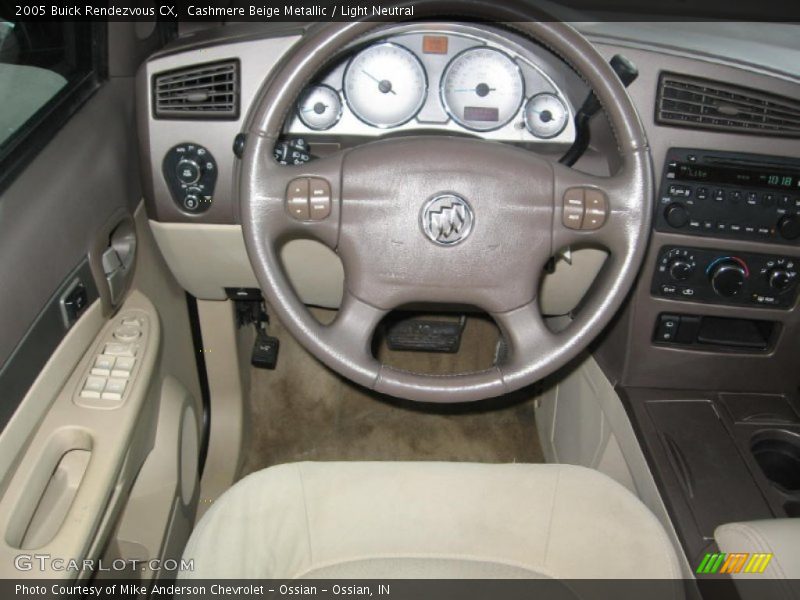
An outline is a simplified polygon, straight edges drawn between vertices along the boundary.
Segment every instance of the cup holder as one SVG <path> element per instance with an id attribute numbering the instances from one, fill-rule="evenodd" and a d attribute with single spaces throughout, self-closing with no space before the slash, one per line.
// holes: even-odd
<path id="1" fill-rule="evenodd" d="M 800 492 L 800 435 L 785 430 L 771 430 L 758 433 L 751 440 L 751 451 L 764 474 L 775 486 L 788 494 Z"/>

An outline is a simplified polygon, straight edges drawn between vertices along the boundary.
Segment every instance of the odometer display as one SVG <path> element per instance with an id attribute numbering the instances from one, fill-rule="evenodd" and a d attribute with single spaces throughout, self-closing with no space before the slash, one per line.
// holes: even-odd
<path id="1" fill-rule="evenodd" d="M 499 119 L 499 112 L 497 108 L 489 107 L 478 107 L 468 106 L 464 108 L 464 119 L 468 121 L 472 121 L 491 122 L 496 123 Z"/>

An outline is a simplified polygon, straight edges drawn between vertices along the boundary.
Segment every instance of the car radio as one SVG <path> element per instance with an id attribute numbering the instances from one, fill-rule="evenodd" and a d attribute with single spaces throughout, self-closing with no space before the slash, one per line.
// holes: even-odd
<path id="1" fill-rule="evenodd" d="M 786 158 L 692 149 L 673 148 L 668 151 L 657 201 L 655 224 L 657 230 L 698 235 L 788 244 L 798 243 L 800 236 L 800 161 Z"/>

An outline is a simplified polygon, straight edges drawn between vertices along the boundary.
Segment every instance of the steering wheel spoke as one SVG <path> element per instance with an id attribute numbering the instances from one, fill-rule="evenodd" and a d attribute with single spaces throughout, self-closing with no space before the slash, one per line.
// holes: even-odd
<path id="1" fill-rule="evenodd" d="M 631 189 L 631 179 L 624 171 L 609 177 L 602 177 L 584 173 L 558 164 L 554 164 L 554 187 L 555 213 L 553 221 L 553 243 L 556 250 L 563 247 L 600 246 L 617 255 L 628 250 L 631 230 L 640 228 L 643 211 L 640 200 L 642 194 Z"/>
<path id="2" fill-rule="evenodd" d="M 259 148 L 242 167 L 250 170 L 258 180 L 260 193 L 254 197 L 250 207 L 253 217 L 263 224 L 265 238 L 279 244 L 295 238 L 316 239 L 334 250 L 338 242 L 341 210 L 341 184 L 344 152 L 339 152 L 299 165 L 280 165 L 274 159 L 271 152 L 276 138 L 254 135 Z"/>
<path id="3" fill-rule="evenodd" d="M 379 324 L 389 311 L 374 306 L 360 299 L 346 289 L 336 318 L 319 332 L 320 341 L 337 347 L 342 356 L 349 360 L 350 378 L 368 387 L 372 387 L 380 369 L 380 364 L 372 355 L 372 340 Z"/>
<path id="4" fill-rule="evenodd" d="M 547 360 L 547 355 L 558 342 L 558 336 L 547 327 L 538 305 L 538 300 L 534 300 L 519 308 L 505 312 L 491 314 L 500 328 L 502 332 L 507 345 L 507 354 L 498 365 L 505 379 L 518 377 L 529 369 L 537 368 Z"/>

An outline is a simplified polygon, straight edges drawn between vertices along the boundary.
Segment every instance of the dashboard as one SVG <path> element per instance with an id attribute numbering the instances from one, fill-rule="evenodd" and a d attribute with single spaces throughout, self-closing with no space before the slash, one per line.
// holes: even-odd
<path id="1" fill-rule="evenodd" d="M 532 49 L 486 29 L 479 31 L 466 26 L 454 28 L 409 29 L 368 41 L 341 59 L 322 77 L 308 87 L 298 102 L 296 112 L 288 123 L 287 134 L 304 136 L 350 136 L 371 137 L 420 131 L 473 135 L 493 140 L 532 144 L 571 144 L 575 137 L 573 104 L 569 96 L 548 73 L 549 67 L 542 59 L 543 49 Z"/>
<path id="2" fill-rule="evenodd" d="M 776 70 L 768 60 L 756 66 L 722 50 L 740 47 L 716 29 L 714 47 L 692 53 L 692 44 L 704 44 L 707 26 L 687 26 L 685 31 L 649 23 L 640 39 L 633 36 L 638 26 L 593 25 L 590 41 L 609 59 L 619 52 L 638 66 L 639 77 L 628 89 L 647 131 L 658 186 L 648 257 L 629 305 L 634 307 L 613 332 L 638 360 L 618 359 L 621 380 L 631 385 L 676 385 L 669 368 L 681 369 L 683 386 L 720 385 L 707 377 L 707 361 L 730 366 L 726 382 L 747 390 L 767 380 L 755 376 L 753 357 L 787 356 L 795 351 L 789 334 L 800 321 L 797 313 L 800 249 L 800 196 L 797 139 L 758 133 L 752 118 L 744 131 L 734 131 L 734 121 L 774 110 L 774 118 L 795 119 L 793 99 L 800 96 L 800 74 Z M 300 162 L 383 137 L 425 134 L 472 136 L 518 146 L 557 161 L 575 140 L 574 115 L 589 90 L 570 67 L 544 47 L 489 24 L 415 23 L 389 26 L 330 59 L 329 66 L 310 82 L 285 120 L 284 138 L 304 143 L 288 162 Z M 157 243 L 182 286 L 201 299 L 224 299 L 230 289 L 257 285 L 243 246 L 236 197 L 236 159 L 232 147 L 269 72 L 304 34 L 304 28 L 283 23 L 278 30 L 250 24 L 231 25 L 185 38 L 150 58 L 139 75 L 138 106 L 145 201 Z M 155 104 L 160 78 L 217 65 L 238 73 L 236 104 L 228 117 L 158 116 Z M 335 253 L 305 240 L 292 240 L 282 254 L 288 275 L 307 304 L 337 307 L 345 275 Z M 575 308 L 606 259 L 604 252 L 591 248 L 570 249 L 556 259 L 554 272 L 545 277 L 540 297 L 544 313 L 563 316 Z M 592 144 L 577 167 L 600 176 L 612 172 L 616 141 L 603 118 L 593 120 Z M 754 329 L 756 336 L 706 336 L 702 319 L 736 318 L 722 325 Z M 713 102 L 697 116 L 679 111 L 693 109 L 700 100 Z M 707 359 L 685 364 L 683 352 L 701 353 Z M 190 193 L 188 208 L 183 195 L 194 185 L 204 193 Z M 177 166 L 189 182 L 174 181 Z M 718 130 L 703 129 L 703 118 Z"/>

